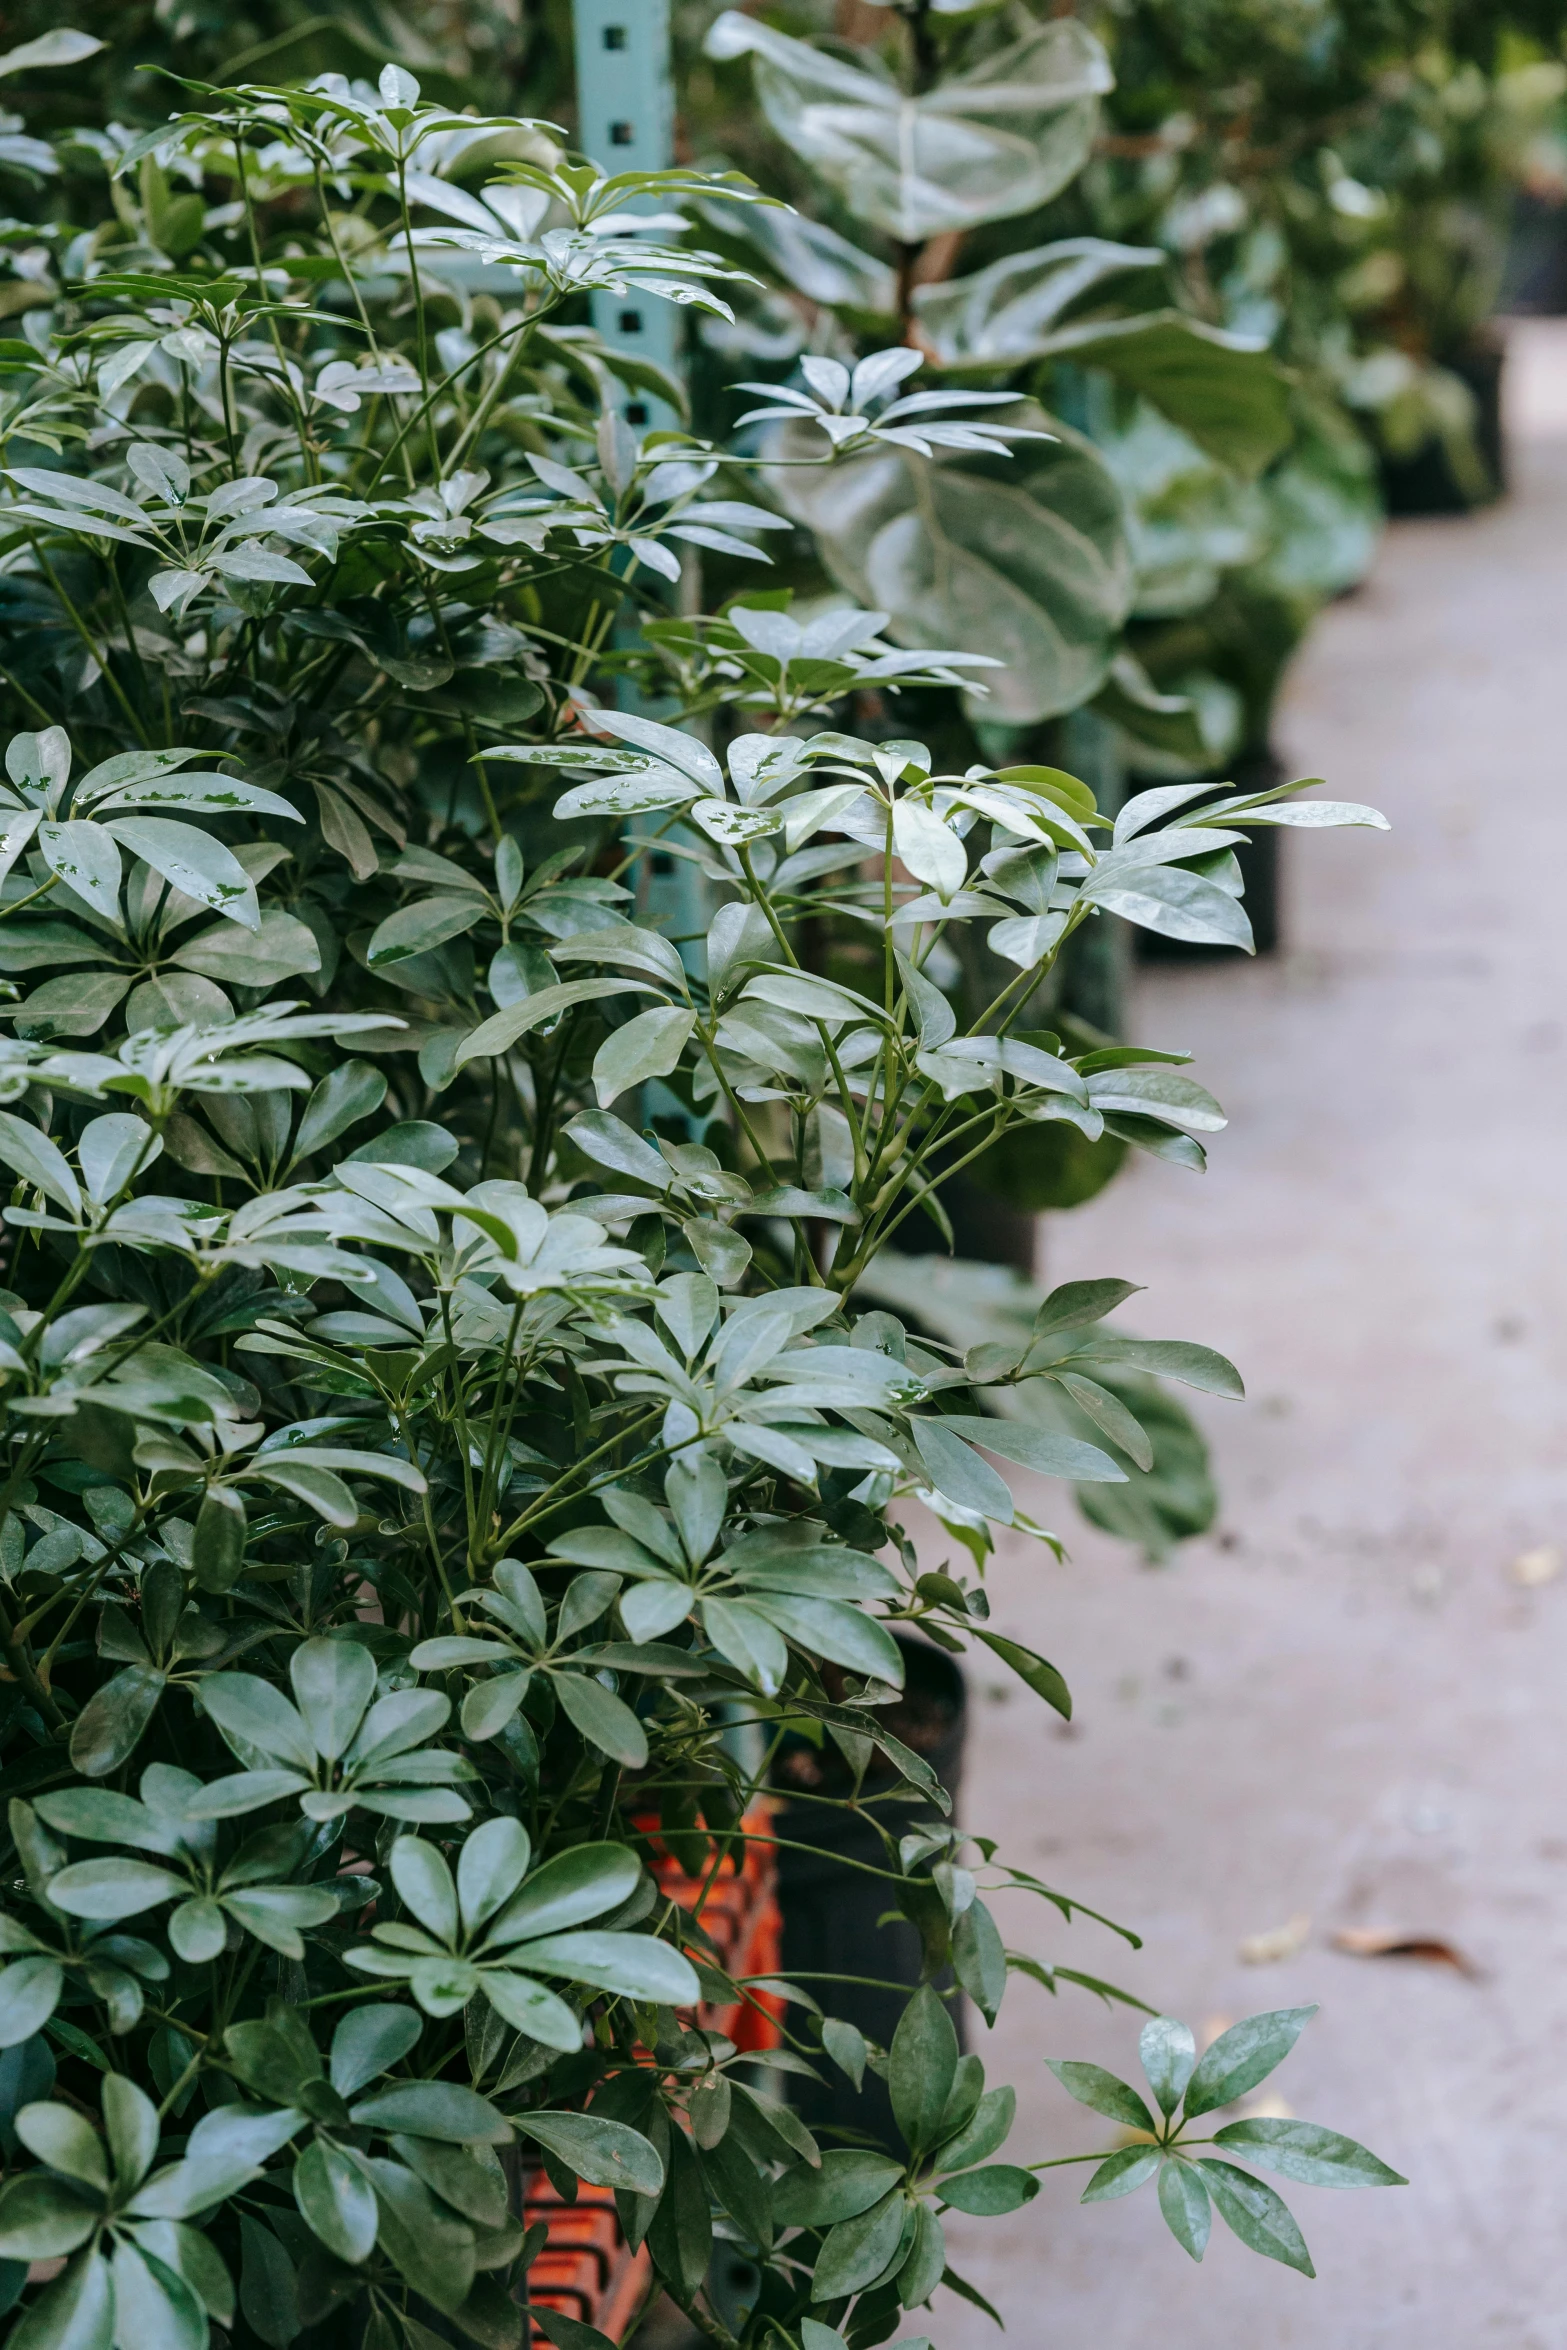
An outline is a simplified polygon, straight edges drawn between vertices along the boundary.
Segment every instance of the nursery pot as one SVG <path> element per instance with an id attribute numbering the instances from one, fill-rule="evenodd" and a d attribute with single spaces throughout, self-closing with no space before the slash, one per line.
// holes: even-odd
<path id="1" fill-rule="evenodd" d="M 1501 494 L 1505 486 L 1506 466 L 1503 432 L 1502 389 L 1505 348 L 1500 340 L 1488 335 L 1441 359 L 1441 364 L 1465 383 L 1476 402 L 1475 444 L 1489 483 L 1488 495 L 1480 498 L 1456 476 L 1443 440 L 1434 435 L 1408 456 L 1382 455 L 1380 463 L 1381 486 L 1388 513 L 1396 518 L 1463 514 Z"/>
<path id="2" fill-rule="evenodd" d="M 909 1994 L 921 1980 L 920 1938 L 914 1926 L 900 1916 L 883 1923 L 894 1904 L 886 1878 L 862 1874 L 854 1862 L 886 1868 L 882 1838 L 864 1815 L 805 1798 L 850 1795 L 853 1777 L 836 1747 L 789 1739 L 781 1749 L 773 1774 L 774 1791 L 787 1801 L 775 1820 L 784 1975 L 813 1992 L 827 2012 L 850 2022 L 883 2048 L 889 2044 Z M 967 1724 L 964 1678 L 955 1659 L 926 1642 L 899 1637 L 907 1674 L 903 1699 L 880 1714 L 889 1729 L 926 1760 L 957 1805 Z M 792 2074 L 786 2077 L 791 2101 L 809 2127 L 854 2131 L 891 2144 L 898 2141 L 885 2082 L 867 2070 L 861 2093 L 826 2059 L 822 2086 Z M 875 1804 L 874 1813 L 896 1837 L 936 1811 L 922 1801 Z M 896 1773 L 877 1753 L 861 1789 L 868 1797 L 896 1782 Z M 896 1988 L 819 1979 L 833 1976 L 881 1978 Z M 962 2038 L 961 2009 L 953 2013 Z"/>

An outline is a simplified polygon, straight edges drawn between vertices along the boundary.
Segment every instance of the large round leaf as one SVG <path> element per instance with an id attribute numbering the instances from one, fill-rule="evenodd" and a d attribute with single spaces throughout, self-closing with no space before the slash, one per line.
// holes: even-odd
<path id="1" fill-rule="evenodd" d="M 1019 725 L 1073 709 L 1091 697 L 1106 678 L 1132 598 L 1132 571 L 1121 492 L 1092 444 L 1026 404 L 1007 419 L 1056 434 L 1052 441 L 1019 441 L 1010 457 L 961 456 L 933 461 L 891 448 L 820 471 L 779 467 L 767 477 L 781 504 L 813 532 L 827 570 L 858 602 L 890 613 L 888 633 L 903 645 L 960 650 L 1000 657 L 1007 667 L 992 674 L 984 716 Z M 790 457 L 809 453 L 792 428 L 779 447 Z"/>

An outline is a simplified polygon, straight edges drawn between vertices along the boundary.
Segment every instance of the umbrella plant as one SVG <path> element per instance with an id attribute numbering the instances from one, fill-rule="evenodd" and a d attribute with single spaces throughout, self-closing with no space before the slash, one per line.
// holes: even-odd
<path id="1" fill-rule="evenodd" d="M 957 2042 L 955 1997 L 993 2023 L 1013 1972 L 1112 1987 L 1007 1950 L 995 1904 L 1078 1905 L 963 1830 L 894 1716 L 910 1638 L 985 1649 L 1064 1715 L 1062 1672 L 993 1623 L 983 1575 L 995 1528 L 1053 1545 L 998 1467 L 1117 1485 L 1149 1454 L 1118 1370 L 1240 1392 L 1222 1356 L 1121 1322 L 1128 1281 L 1068 1283 L 1012 1341 L 963 1346 L 914 1335 L 871 1291 L 878 1255 L 953 1170 L 1007 1132 L 1065 1126 L 1196 1167 L 1223 1113 L 1169 1050 L 1072 1048 L 1037 1009 L 1069 940 L 1108 918 L 1244 941 L 1232 845 L 1259 827 L 1381 823 L 1302 784 L 1213 798 L 1169 783 L 1108 814 L 1080 780 L 1045 764 L 945 760 L 919 738 L 838 730 L 845 683 L 990 676 L 962 644 L 898 650 L 874 608 L 798 623 L 772 601 L 690 616 L 674 703 L 654 715 L 623 690 L 629 636 L 692 544 L 763 569 L 774 511 L 730 447 L 625 420 L 619 391 L 676 390 L 594 340 L 581 297 L 599 288 L 724 313 L 733 264 L 683 240 L 689 207 L 757 201 L 737 178 L 596 172 L 539 121 L 453 113 L 393 66 L 378 81 L 187 89 L 181 114 L 113 148 L 114 224 L 49 219 L 26 329 L 0 346 L 0 679 L 13 721 L 0 816 L 0 1158 L 10 1178 L 0 1312 L 0 1773 L 10 1854 L 0 1926 L 0 2286 L 17 2350 L 198 2350 L 208 2338 L 519 2345 L 535 2236 L 519 2220 L 522 2166 L 615 2187 L 624 2229 L 708 2339 L 753 2350 L 918 2341 L 950 2268 L 941 2213 L 1015 2211 L 1050 2166 L 1007 2144 L 1014 2101 Z M 708 1881 L 748 1836 L 783 1738 L 833 1742 L 882 1836 L 877 1881 L 921 1933 L 927 1976 L 886 2048 L 831 2016 L 832 1985 L 781 1984 L 786 2044 L 761 2064 L 703 2019 L 755 1998 L 659 1875 L 665 1835 Z M 1185 2134 L 1285 2053 L 1297 2016 L 1202 2060 L 1174 2022 L 1143 2044 L 1162 2121 L 1129 2089 L 1068 2065 L 1066 2086 L 1146 2139 L 1096 2170 L 1090 2200 L 1158 2174 L 1165 2217 L 1195 2256 L 1210 2206 L 1262 2254 L 1309 2268 L 1294 2222 L 1244 2162 L 1338 2185 L 1393 2176 L 1326 2128 L 1221 2124 L 1210 2156 Z M 916 390 L 895 348 L 858 376 L 818 372 L 792 466 L 826 482 L 921 442 L 1024 466 L 1057 444 L 1032 408 Z M 824 2146 L 778 2095 L 780 2073 L 885 2073 L 901 2144 Z M 942 988 L 941 940 L 978 924 L 1005 978 L 978 1018 Z M 661 858 L 694 863 L 710 894 L 699 932 L 668 936 L 649 898 Z M 858 943 L 828 976 L 810 942 L 828 915 Z M 1103 1443 L 1061 1429 L 1063 1395 Z M 723 2243 L 752 2263 L 737 2299 Z"/>

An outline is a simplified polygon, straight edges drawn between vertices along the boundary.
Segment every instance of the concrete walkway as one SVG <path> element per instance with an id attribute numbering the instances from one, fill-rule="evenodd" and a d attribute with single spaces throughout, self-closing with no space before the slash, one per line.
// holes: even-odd
<path id="1" fill-rule="evenodd" d="M 1146 1162 L 1095 1205 L 1048 1228 L 1052 1279 L 1111 1273 L 1148 1284 L 1137 1327 L 1219 1346 L 1242 1366 L 1251 1400 L 1205 1409 L 1226 1500 L 1220 1533 L 1153 1573 L 1055 1507 L 1073 1562 L 1012 1555 L 996 1574 L 998 1621 L 1060 1664 L 1079 1704 L 1069 1731 L 981 1671 L 967 1817 L 1018 1861 L 1144 1933 L 1141 1955 L 1017 1900 L 1001 1912 L 1010 1942 L 1117 1979 L 1204 2029 L 1260 2009 L 1320 2001 L 1322 2012 L 1274 2084 L 1292 2111 L 1357 2135 L 1413 2180 L 1407 2190 L 1350 2195 L 1286 2188 L 1321 2272 L 1315 2284 L 1246 2253 L 1220 2226 L 1200 2272 L 1166 2234 L 1151 2196 L 1077 2210 L 1083 2171 L 1048 2174 L 1039 2200 L 1009 2221 L 952 2223 L 955 2257 L 1000 2306 L 1014 2343 L 1126 2350 L 1563 2350 L 1567 2343 L 1567 1777 L 1567 1579 L 1519 1580 L 1519 1554 L 1567 1543 L 1567 680 L 1567 323 L 1523 326 L 1511 366 L 1516 476 L 1510 501 L 1476 520 L 1398 525 L 1365 592 L 1326 614 L 1295 677 L 1279 731 L 1288 759 L 1342 796 L 1380 804 L 1396 829 L 1289 839 L 1288 954 L 1272 965 L 1163 971 L 1143 981 L 1133 1031 L 1143 1042 L 1186 1046 L 1232 1118 L 1204 1180 Z M 995 2076 L 1020 2085 L 1014 2159 L 1107 2144 L 1111 2128 L 1072 2105 L 1043 2068 L 1045 2055 L 1092 2057 L 1135 2079 L 1136 2016 L 1016 1981 L 995 2038 Z M 1357 1926 L 1445 1938 L 1473 1967 L 1337 1951 L 1333 1934 Z M 1243 1964 L 1241 1943 L 1309 1916 L 1296 1956 Z M 945 2295 L 935 2332 L 943 2350 L 997 2339 Z"/>

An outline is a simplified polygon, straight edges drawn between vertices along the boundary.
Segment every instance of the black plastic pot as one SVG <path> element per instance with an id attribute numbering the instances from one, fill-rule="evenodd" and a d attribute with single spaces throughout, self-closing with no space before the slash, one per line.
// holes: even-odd
<path id="1" fill-rule="evenodd" d="M 920 1939 L 913 1925 L 897 1914 L 886 1879 L 862 1874 L 852 1863 L 886 1867 L 883 1841 L 865 1816 L 806 1798 L 850 1795 L 852 1776 L 837 1749 L 787 1741 L 774 1768 L 774 1792 L 796 1795 L 776 1821 L 784 1973 L 814 1994 L 828 2013 L 847 2020 L 884 2048 L 890 2042 L 907 1998 L 921 1979 Z M 962 1672 L 954 1659 L 925 1642 L 900 1638 L 906 1666 L 905 1698 L 882 1716 L 888 1727 L 927 1761 L 956 1803 L 961 1783 L 967 1700 Z M 788 2075 L 788 2095 L 810 2128 L 848 2132 L 897 2143 L 885 2082 L 867 2070 L 861 2093 L 827 2061 L 824 2086 Z M 895 1836 L 936 1812 L 928 1803 L 877 1803 L 873 1812 Z M 869 1797 L 895 1782 L 895 1773 L 877 1755 L 861 1789 Z M 833 1976 L 881 1979 L 897 1989 L 820 1979 Z"/>
<path id="2" fill-rule="evenodd" d="M 1380 469 L 1382 490 L 1388 514 L 1401 518 L 1463 514 L 1501 495 L 1506 481 L 1502 407 L 1502 384 L 1505 350 L 1500 340 L 1483 339 L 1457 353 L 1443 357 L 1441 364 L 1465 383 L 1475 398 L 1477 412 L 1475 442 L 1490 484 L 1485 496 L 1478 498 L 1457 479 L 1443 441 L 1434 436 L 1410 456 L 1382 457 Z"/>

